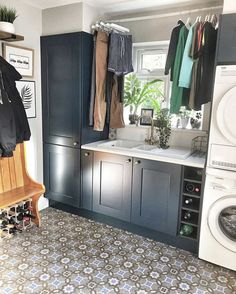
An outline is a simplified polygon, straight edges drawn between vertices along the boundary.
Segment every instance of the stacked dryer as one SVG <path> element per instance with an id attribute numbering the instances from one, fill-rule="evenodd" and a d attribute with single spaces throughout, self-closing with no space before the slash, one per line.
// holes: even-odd
<path id="1" fill-rule="evenodd" d="M 206 173 L 206 179 L 203 198 L 202 217 L 200 234 L 199 257 L 210 262 L 223 266 L 230 269 L 236 270 L 236 65 L 228 66 L 217 66 L 216 71 L 212 108 L 208 155 Z"/>

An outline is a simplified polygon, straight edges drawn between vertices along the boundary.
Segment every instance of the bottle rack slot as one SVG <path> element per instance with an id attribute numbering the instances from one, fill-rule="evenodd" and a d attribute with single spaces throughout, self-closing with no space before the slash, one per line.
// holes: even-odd
<path id="1" fill-rule="evenodd" d="M 181 218 L 181 222 L 185 222 L 189 224 L 198 225 L 198 220 L 199 216 L 197 212 L 195 212 L 188 210 L 182 209 Z"/>
<path id="2" fill-rule="evenodd" d="M 196 241 L 198 237 L 199 227 L 199 223 L 201 202 L 202 186 L 203 174 L 203 170 L 198 168 L 190 167 L 184 167 L 183 170 L 182 187 L 182 191 L 180 203 L 179 214 L 179 224 L 178 235 L 181 237 L 191 239 Z"/>
<path id="3" fill-rule="evenodd" d="M 21 232 L 28 228 L 32 226 L 32 219 L 35 217 L 32 213 L 32 199 L 30 198 L 19 202 L 13 205 L 0 209 L 0 240 L 8 238 L 10 238 L 18 232 Z"/>

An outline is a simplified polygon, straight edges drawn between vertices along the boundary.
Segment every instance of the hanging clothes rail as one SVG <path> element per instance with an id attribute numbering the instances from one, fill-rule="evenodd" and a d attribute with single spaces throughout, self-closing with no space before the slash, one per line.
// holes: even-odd
<path id="1" fill-rule="evenodd" d="M 131 31 L 127 28 L 113 23 L 110 23 L 101 21 L 99 22 L 95 23 L 97 24 L 92 25 L 92 30 L 103 29 L 107 29 L 109 31 L 113 30 L 123 33 L 128 33 Z"/>

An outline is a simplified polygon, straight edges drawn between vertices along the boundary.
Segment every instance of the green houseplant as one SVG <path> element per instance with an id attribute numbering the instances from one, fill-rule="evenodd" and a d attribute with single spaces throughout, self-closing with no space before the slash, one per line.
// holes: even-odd
<path id="1" fill-rule="evenodd" d="M 17 13 L 15 9 L 13 8 L 9 8 L 6 6 L 1 6 L 0 4 L 0 31 L 6 32 L 14 34 L 15 33 L 15 29 L 13 23 L 17 17 Z"/>
<path id="2" fill-rule="evenodd" d="M 129 117 L 130 121 L 130 124 L 134 124 L 138 116 L 137 113 L 138 107 L 143 104 L 146 100 L 150 100 L 151 102 L 152 97 L 157 90 L 152 86 L 159 81 L 161 80 L 156 79 L 149 82 L 147 82 L 142 85 L 141 81 L 138 78 L 135 74 L 131 74 L 126 77 L 124 87 L 124 107 L 129 106 L 130 108 L 130 113 Z"/>
<path id="3" fill-rule="evenodd" d="M 171 134 L 171 116 L 169 113 L 169 109 L 165 108 L 163 108 L 157 113 L 156 117 L 157 121 L 156 123 L 158 136 L 159 138 L 159 144 L 160 148 L 165 149 L 169 148 L 168 142 Z"/>

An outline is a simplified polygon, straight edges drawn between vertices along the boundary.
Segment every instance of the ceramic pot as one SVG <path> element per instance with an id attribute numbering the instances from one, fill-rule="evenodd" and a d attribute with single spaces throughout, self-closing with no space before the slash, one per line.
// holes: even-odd
<path id="1" fill-rule="evenodd" d="M 189 118 L 181 118 L 180 121 L 181 128 L 185 129 L 187 127 L 189 120 Z"/>
<path id="2" fill-rule="evenodd" d="M 15 28 L 13 24 L 12 23 L 0 21 L 0 31 L 9 33 L 14 34 L 15 32 Z"/>
<path id="3" fill-rule="evenodd" d="M 137 118 L 138 120 L 138 115 L 136 114 L 129 114 L 129 118 L 130 124 L 129 122 L 130 125 L 135 124 L 136 124 Z"/>

